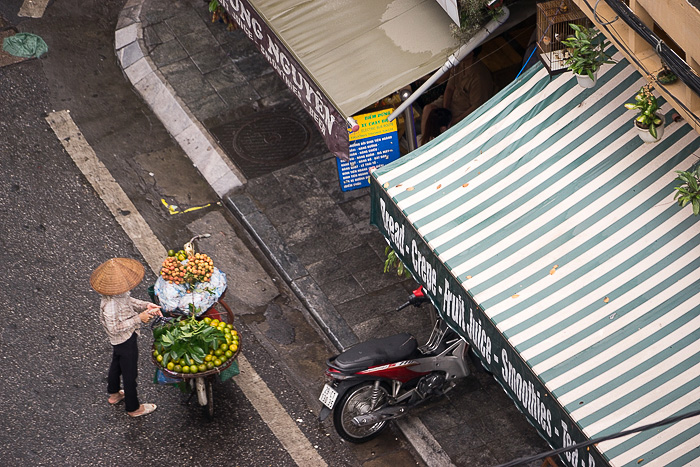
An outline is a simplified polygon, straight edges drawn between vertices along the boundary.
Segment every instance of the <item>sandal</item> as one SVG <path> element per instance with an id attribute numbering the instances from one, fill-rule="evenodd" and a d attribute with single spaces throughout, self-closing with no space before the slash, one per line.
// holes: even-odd
<path id="1" fill-rule="evenodd" d="M 120 390 L 118 393 L 110 394 L 108 401 L 110 405 L 115 405 L 122 401 L 124 398 L 124 391 Z M 117 398 L 114 402 L 112 399 L 113 395 L 114 396 L 118 397 Z"/>
<path id="2" fill-rule="evenodd" d="M 149 414 L 155 411 L 157 407 L 155 404 L 151 404 L 147 403 L 145 404 L 141 404 L 140 408 L 136 410 L 144 409 L 141 413 L 136 413 L 136 411 L 132 412 L 128 412 L 129 416 L 133 417 L 137 417 Z"/>

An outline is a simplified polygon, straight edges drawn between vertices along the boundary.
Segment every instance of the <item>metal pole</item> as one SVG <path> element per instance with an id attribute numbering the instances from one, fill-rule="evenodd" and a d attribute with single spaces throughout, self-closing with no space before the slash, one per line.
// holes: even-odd
<path id="1" fill-rule="evenodd" d="M 480 44 L 493 32 L 504 23 L 505 23 L 511 13 L 508 8 L 503 6 L 501 15 L 497 18 L 492 20 L 465 44 L 449 57 L 443 66 L 439 69 L 403 103 L 388 116 L 388 121 L 392 121 L 409 106 L 429 88 L 445 73 L 455 66 L 469 53 Z"/>
<path id="2" fill-rule="evenodd" d="M 409 104 L 404 111 L 404 119 L 405 133 L 408 144 L 409 152 L 414 151 L 418 147 L 416 137 L 415 123 L 413 114 L 413 110 L 412 105 Z M 402 99 L 405 102 L 411 95 L 410 91 L 405 91 L 400 94 Z"/>

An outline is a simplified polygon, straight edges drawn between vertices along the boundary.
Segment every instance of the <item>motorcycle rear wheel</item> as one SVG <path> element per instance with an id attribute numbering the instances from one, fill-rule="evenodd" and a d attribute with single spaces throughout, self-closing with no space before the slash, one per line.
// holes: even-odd
<path id="1" fill-rule="evenodd" d="M 351 421 L 354 417 L 368 413 L 372 407 L 372 398 L 374 390 L 374 382 L 365 382 L 351 388 L 345 393 L 335 408 L 333 415 L 334 426 L 339 435 L 344 439 L 350 442 L 358 444 L 363 443 L 372 439 L 379 435 L 387 426 L 387 421 L 385 420 L 369 426 L 357 426 Z M 380 384 L 379 389 L 379 398 L 374 409 L 375 410 L 386 406 L 389 396 L 388 392 L 384 386 Z"/>

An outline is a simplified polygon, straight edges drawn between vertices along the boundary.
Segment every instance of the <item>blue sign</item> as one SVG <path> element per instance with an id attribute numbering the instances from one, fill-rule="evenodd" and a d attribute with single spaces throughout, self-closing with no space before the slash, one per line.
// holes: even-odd
<path id="1" fill-rule="evenodd" d="M 337 160 L 340 185 L 343 192 L 370 186 L 369 175 L 371 169 L 383 166 L 399 158 L 400 154 L 398 135 L 396 121 L 389 122 L 387 118 L 394 109 L 388 109 L 380 111 L 361 115 L 354 117 L 359 126 L 359 130 L 349 134 L 349 161 Z"/>

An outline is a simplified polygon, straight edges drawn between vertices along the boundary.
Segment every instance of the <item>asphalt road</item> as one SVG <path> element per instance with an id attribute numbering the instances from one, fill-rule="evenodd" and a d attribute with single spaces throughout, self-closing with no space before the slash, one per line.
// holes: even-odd
<path id="1" fill-rule="evenodd" d="M 22 19 L 15 17 L 20 2 L 12 0 L 0 4 L 0 14 L 22 31 L 41 35 L 51 47 L 47 58 L 30 60 L 0 69 L 0 244 L 3 254 L 0 342 L 0 398 L 0 455 L 3 465 L 145 465 L 183 463 L 190 465 L 295 465 L 294 461 L 237 385 L 230 382 L 216 386 L 216 419 L 208 422 L 201 409 L 173 388 L 152 384 L 154 367 L 147 357 L 151 341 L 147 331 L 142 335 L 139 386 L 141 402 L 157 402 L 158 412 L 143 418 L 129 419 L 122 406 L 110 407 L 106 401 L 106 372 L 111 349 L 97 317 L 99 298 L 89 287 L 90 272 L 110 256 L 143 257 L 64 149 L 44 118 L 54 110 L 69 110 L 76 124 L 163 245 L 181 245 L 192 235 L 188 227 L 213 211 L 227 216 L 210 189 L 128 85 L 116 63 L 113 48 L 115 21 L 124 1 L 84 2 L 73 0 L 51 3 L 42 19 Z M 329 350 L 301 316 L 294 298 L 281 287 L 275 300 L 259 307 L 249 307 L 240 322 L 245 344 L 245 356 L 328 465 L 390 465 L 391 457 L 416 462 L 391 432 L 376 443 L 352 451 L 333 434 L 331 425 L 317 423 L 311 404 L 320 385 L 322 363 Z M 162 202 L 186 207 L 214 204 L 186 215 L 170 215 Z M 132 292 L 134 296 L 147 299 L 147 286 L 156 280 L 148 269 L 144 282 Z"/>

